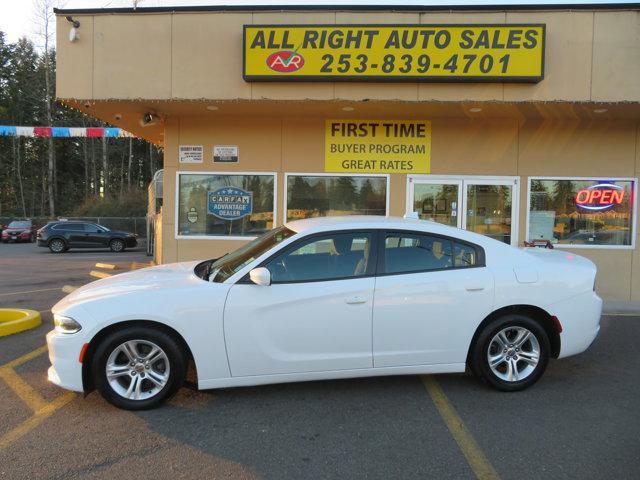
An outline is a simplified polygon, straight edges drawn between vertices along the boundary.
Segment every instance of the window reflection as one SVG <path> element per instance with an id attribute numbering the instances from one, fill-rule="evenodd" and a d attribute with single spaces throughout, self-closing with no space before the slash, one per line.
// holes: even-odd
<path id="1" fill-rule="evenodd" d="M 358 176 L 337 176 L 289 175 L 287 179 L 287 220 L 294 220 L 315 217 L 346 215 L 386 215 L 386 205 L 387 181 L 386 177 Z"/>
<path id="2" fill-rule="evenodd" d="M 585 245 L 631 245 L 632 229 L 633 181 L 595 180 L 554 180 L 532 179 L 530 191 L 529 240 L 540 239 L 550 240 L 555 243 Z"/>

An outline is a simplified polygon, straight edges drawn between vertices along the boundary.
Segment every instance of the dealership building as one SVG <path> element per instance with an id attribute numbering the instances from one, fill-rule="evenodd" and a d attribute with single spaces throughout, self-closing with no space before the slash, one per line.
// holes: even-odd
<path id="1" fill-rule="evenodd" d="M 291 220 L 316 216 L 363 214 L 401 216 L 407 214 L 477 232 L 513 245 L 546 244 L 587 257 L 598 265 L 597 291 L 607 300 L 640 301 L 640 257 L 637 215 L 637 188 L 640 166 L 640 5 L 633 3 L 537 6 L 435 6 L 425 3 L 361 6 L 276 5 L 257 1 L 254 6 L 221 6 L 121 9 L 57 10 L 57 98 L 66 104 L 164 147 L 163 204 L 156 225 L 156 261 L 163 263 L 220 256 L 269 229 Z"/>

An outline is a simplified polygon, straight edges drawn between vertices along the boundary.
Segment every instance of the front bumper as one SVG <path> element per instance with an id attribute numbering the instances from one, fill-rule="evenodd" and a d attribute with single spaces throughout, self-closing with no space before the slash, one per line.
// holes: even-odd
<path id="1" fill-rule="evenodd" d="M 84 391 L 82 376 L 82 364 L 79 360 L 80 353 L 84 344 L 83 336 L 79 334 L 62 334 L 52 330 L 47 334 L 46 338 L 51 366 L 48 370 L 48 380 L 53 383 L 63 388 L 74 391 L 80 392 Z"/>
<path id="2" fill-rule="evenodd" d="M 132 248 L 137 246 L 137 239 L 134 237 L 126 237 L 125 240 L 125 244 L 127 248 Z"/>

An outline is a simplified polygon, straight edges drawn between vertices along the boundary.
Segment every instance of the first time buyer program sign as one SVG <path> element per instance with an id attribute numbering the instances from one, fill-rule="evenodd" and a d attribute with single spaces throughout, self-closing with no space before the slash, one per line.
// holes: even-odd
<path id="1" fill-rule="evenodd" d="M 539 82 L 544 76 L 544 56 L 545 24 L 486 24 L 479 25 L 245 25 L 243 37 L 244 47 L 243 78 L 248 81 L 394 81 L 419 82 L 428 81 Z"/>
<path id="2" fill-rule="evenodd" d="M 419 120 L 398 121 L 394 120 L 325 120 L 325 172 L 365 173 L 430 173 L 431 141 L 431 122 Z"/>

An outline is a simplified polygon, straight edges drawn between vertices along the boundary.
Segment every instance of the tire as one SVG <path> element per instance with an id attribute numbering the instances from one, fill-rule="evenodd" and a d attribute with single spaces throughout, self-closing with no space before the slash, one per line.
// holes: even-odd
<path id="1" fill-rule="evenodd" d="M 143 326 L 131 326 L 112 333 L 102 340 L 95 352 L 92 363 L 92 374 L 95 387 L 107 401 L 118 408 L 129 410 L 139 410 L 155 408 L 173 395 L 184 383 L 187 364 L 184 353 L 175 339 L 163 331 Z M 107 367 L 117 375 L 107 377 Z M 145 360 L 151 354 L 150 366 Z M 160 350 L 152 354 L 155 349 Z"/>
<path id="2" fill-rule="evenodd" d="M 118 253 L 123 252 L 125 249 L 125 243 L 123 240 L 119 239 L 114 239 L 110 241 L 109 246 L 109 247 L 113 252 Z"/>
<path id="3" fill-rule="evenodd" d="M 64 240 L 57 238 L 53 238 L 48 244 L 49 249 L 53 253 L 64 253 L 67 249 L 66 242 L 65 244 Z"/>
<path id="4" fill-rule="evenodd" d="M 472 354 L 470 358 L 472 371 L 479 377 L 481 377 L 494 388 L 501 391 L 517 391 L 525 389 L 534 384 L 543 374 L 548 364 L 550 353 L 550 344 L 547 333 L 540 324 L 528 316 L 521 314 L 509 314 L 495 319 L 484 327 L 473 346 Z M 494 360 L 493 368 L 490 364 L 490 357 Z"/>

